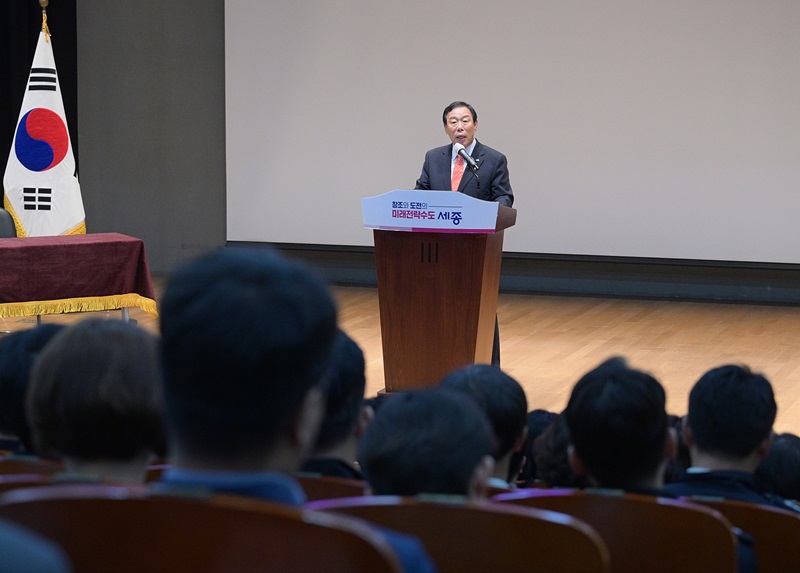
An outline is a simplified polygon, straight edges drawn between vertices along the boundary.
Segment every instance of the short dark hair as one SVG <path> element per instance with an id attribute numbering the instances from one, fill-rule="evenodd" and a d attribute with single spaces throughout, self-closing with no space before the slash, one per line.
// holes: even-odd
<path id="1" fill-rule="evenodd" d="M 160 305 L 161 323 L 161 351 L 164 368 L 164 392 L 169 436 L 194 456 L 218 459 L 235 459 L 242 454 L 268 453 L 285 430 L 311 388 L 318 386 L 328 366 L 336 330 L 336 308 L 326 283 L 311 269 L 302 263 L 286 259 L 271 249 L 226 248 L 201 256 L 180 268 L 169 282 Z"/>
<path id="2" fill-rule="evenodd" d="M 43 324 L 33 328 L 14 332 L 0 338 L 0 432 L 16 436 L 27 453 L 35 453 L 35 446 L 33 442 L 25 404 L 31 370 L 37 356 L 49 341 L 66 326 L 55 324 Z"/>
<path id="3" fill-rule="evenodd" d="M 699 450 L 734 458 L 743 458 L 754 452 L 761 443 L 771 435 L 777 409 L 771 384 L 762 374 L 753 373 L 747 366 L 725 365 L 709 370 L 699 379 L 689 393 L 688 420 L 694 444 Z"/>
<path id="4" fill-rule="evenodd" d="M 624 358 L 612 358 L 586 374 L 574 386 L 564 414 L 569 428 L 571 443 L 584 464 L 588 473 L 603 487 L 624 488 L 634 487 L 653 473 L 664 459 L 668 428 L 665 391 L 660 383 L 651 375 L 628 367 Z"/>
<path id="5" fill-rule="evenodd" d="M 441 387 L 464 393 L 474 400 L 490 421 L 494 436 L 494 448 L 492 454 L 495 459 L 500 459 L 509 453 L 526 426 L 527 416 L 527 400 L 523 389 L 517 381 L 497 367 L 484 364 L 477 364 L 464 367 L 448 374 L 440 383 Z"/>
<path id="6" fill-rule="evenodd" d="M 531 486 L 537 477 L 537 470 L 536 453 L 534 445 L 536 439 L 556 421 L 558 417 L 558 413 L 543 409 L 534 409 L 527 414 L 526 423 L 528 430 L 525 443 L 522 450 L 513 454 L 510 463 L 511 468 L 521 467 L 516 482 L 524 487 Z"/>
<path id="7" fill-rule="evenodd" d="M 359 459 L 362 470 L 374 494 L 410 496 L 425 493 L 468 495 L 471 476 L 483 457 L 490 454 L 492 447 L 491 432 L 488 421 L 472 400 L 461 394 L 440 388 L 433 388 L 392 395 L 386 399 L 359 443 Z"/>
<path id="8" fill-rule="evenodd" d="M 775 494 L 787 499 L 796 501 L 800 500 L 800 443 L 800 437 L 790 433 L 784 433 L 775 437 L 768 454 L 760 463 L 755 472 L 755 478 L 758 485 L 764 491 Z"/>
<path id="9" fill-rule="evenodd" d="M 477 113 L 473 107 L 473 106 L 466 102 L 462 101 L 452 101 L 444 110 L 442 117 L 443 122 L 446 126 L 447 120 L 447 115 L 456 108 L 463 107 L 467 108 L 472 116 L 473 122 L 477 122 L 478 118 Z"/>
<path id="10" fill-rule="evenodd" d="M 339 330 L 334 346 L 331 366 L 324 380 L 323 387 L 326 397 L 325 413 L 320 429 L 315 448 L 321 450 L 335 446 L 344 441 L 351 433 L 356 425 L 363 402 L 366 383 L 365 372 L 365 361 L 363 352 L 356 342 L 344 332 Z"/>
<path id="11" fill-rule="evenodd" d="M 77 459 L 84 461 L 105 460 L 128 461 L 144 453 L 164 455 L 163 407 L 160 388 L 161 378 L 155 337 L 137 326 L 120 320 L 91 318 L 74 324 L 56 335 L 44 349 L 32 370 L 27 404 L 34 438 L 38 451 L 43 455 Z"/>
<path id="12" fill-rule="evenodd" d="M 582 488 L 588 485 L 586 477 L 575 473 L 570 465 L 568 451 L 570 444 L 570 435 L 563 411 L 553 421 L 550 425 L 546 427 L 538 437 L 534 439 L 533 452 L 535 459 L 536 472 L 535 477 L 544 481 L 547 486 L 552 487 Z"/>

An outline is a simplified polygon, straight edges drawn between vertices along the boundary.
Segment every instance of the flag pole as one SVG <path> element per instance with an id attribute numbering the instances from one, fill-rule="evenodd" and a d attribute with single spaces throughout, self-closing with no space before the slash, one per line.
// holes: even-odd
<path id="1" fill-rule="evenodd" d="M 49 28 L 47 24 L 47 16 L 46 9 L 49 3 L 49 0 L 38 0 L 40 5 L 42 8 L 42 30 L 45 34 L 46 41 L 49 42 L 50 34 Z"/>

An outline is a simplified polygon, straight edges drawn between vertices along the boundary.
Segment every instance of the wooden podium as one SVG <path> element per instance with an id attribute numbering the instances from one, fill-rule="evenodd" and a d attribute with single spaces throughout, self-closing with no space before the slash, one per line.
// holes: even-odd
<path id="1" fill-rule="evenodd" d="M 516 222 L 516 210 L 449 191 L 395 191 L 363 200 L 364 225 L 374 229 L 375 249 L 386 391 L 393 392 L 435 385 L 450 371 L 469 364 L 490 362 L 496 316 L 504 230 Z"/>

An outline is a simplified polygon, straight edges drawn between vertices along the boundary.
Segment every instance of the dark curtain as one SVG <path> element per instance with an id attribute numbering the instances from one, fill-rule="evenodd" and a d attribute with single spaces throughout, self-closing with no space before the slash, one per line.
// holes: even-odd
<path id="1" fill-rule="evenodd" d="M 0 0 L 0 165 L 0 175 L 4 173 L 11 146 L 16 125 L 42 21 L 42 12 L 38 0 Z M 77 90 L 77 43 L 76 0 L 51 0 L 47 9 L 48 25 L 52 35 L 56 65 L 72 144 L 77 163 L 78 159 Z"/>

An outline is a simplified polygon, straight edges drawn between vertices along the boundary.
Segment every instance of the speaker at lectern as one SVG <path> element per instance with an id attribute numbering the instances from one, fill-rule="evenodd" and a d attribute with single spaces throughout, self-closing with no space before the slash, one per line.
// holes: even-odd
<path id="1" fill-rule="evenodd" d="M 497 306 L 504 230 L 516 223 L 516 210 L 493 202 L 482 201 L 463 194 L 449 191 L 396 190 L 362 200 L 363 224 L 373 229 L 374 238 L 386 393 L 436 385 L 448 373 L 457 368 L 476 363 L 490 363 Z"/>

